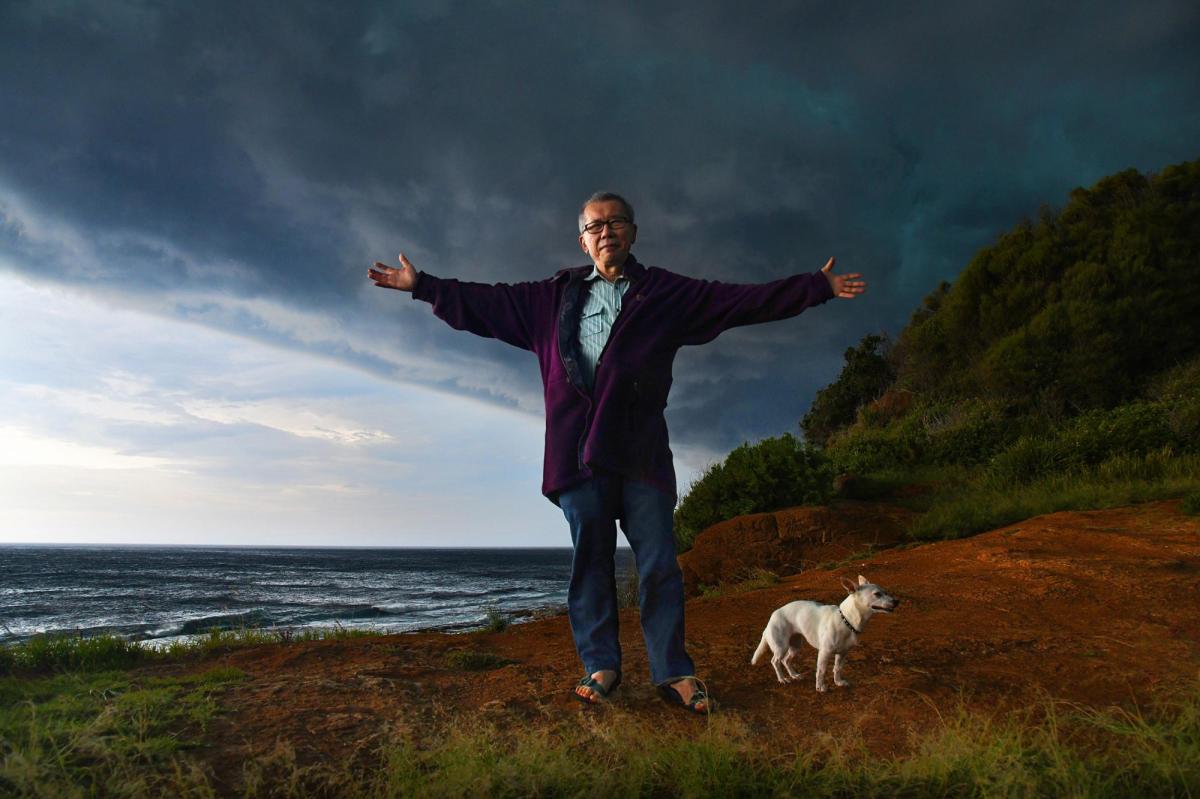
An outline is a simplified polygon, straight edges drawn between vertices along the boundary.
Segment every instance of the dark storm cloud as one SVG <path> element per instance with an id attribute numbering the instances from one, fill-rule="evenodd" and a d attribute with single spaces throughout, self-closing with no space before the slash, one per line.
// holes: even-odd
<path id="1" fill-rule="evenodd" d="M 1192 3 L 1095 4 L 882 4 L 868 13 L 795 2 L 747 12 L 737 3 L 638 5 L 470 3 L 145 5 L 107 2 L 8 4 L 0 11 L 0 214 L 0 247 L 14 268 L 102 286 L 111 294 L 160 295 L 184 289 L 266 300 L 374 329 L 423 354 L 450 353 L 495 367 L 496 402 L 525 402 L 537 392 L 528 355 L 446 330 L 427 314 L 406 313 L 363 290 L 365 265 L 402 249 L 431 273 L 483 281 L 537 279 L 581 259 L 572 232 L 578 199 L 599 187 L 622 191 L 638 205 L 640 259 L 713 280 L 758 281 L 816 268 L 835 253 L 842 269 L 866 271 L 873 288 L 863 300 L 823 307 L 787 323 L 734 333 L 681 357 L 670 415 L 675 438 L 723 451 L 745 439 L 792 429 L 815 391 L 836 373 L 843 350 L 867 332 L 898 329 L 923 295 L 962 268 L 972 253 L 1044 203 L 1061 204 L 1070 189 L 1126 167 L 1153 169 L 1198 156 L 1200 16 Z M 202 321 L 262 337 L 279 336 L 231 313 L 180 308 Z M 365 353 L 331 346 L 328 353 L 385 373 L 390 367 Z M 483 391 L 466 374 L 436 380 L 469 394 Z"/>

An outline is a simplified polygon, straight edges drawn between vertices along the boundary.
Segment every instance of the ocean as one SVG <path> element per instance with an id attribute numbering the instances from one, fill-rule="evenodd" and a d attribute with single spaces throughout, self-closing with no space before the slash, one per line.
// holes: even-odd
<path id="1" fill-rule="evenodd" d="M 490 605 L 517 621 L 540 608 L 565 608 L 571 558 L 571 549 L 410 549 L 0 545 L 0 643 L 20 641 L 41 633 L 114 634 L 134 640 L 164 643 L 217 629 L 333 627 L 364 627 L 389 632 L 429 629 L 467 630 L 482 625 Z M 623 549 L 617 551 L 618 581 L 631 569 L 631 552 Z"/>

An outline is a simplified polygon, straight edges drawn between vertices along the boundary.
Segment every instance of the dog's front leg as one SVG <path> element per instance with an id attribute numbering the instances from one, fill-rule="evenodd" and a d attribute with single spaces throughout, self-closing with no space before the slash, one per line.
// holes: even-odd
<path id="1" fill-rule="evenodd" d="M 818 692 L 826 692 L 826 676 L 829 660 L 831 653 L 826 650 L 820 650 L 818 654 L 816 673 L 816 682 L 815 687 Z"/>
<path id="2" fill-rule="evenodd" d="M 833 674 L 835 685 L 842 687 L 848 687 L 852 684 L 843 678 L 842 672 L 845 659 L 843 654 L 839 653 L 835 655 Z"/>

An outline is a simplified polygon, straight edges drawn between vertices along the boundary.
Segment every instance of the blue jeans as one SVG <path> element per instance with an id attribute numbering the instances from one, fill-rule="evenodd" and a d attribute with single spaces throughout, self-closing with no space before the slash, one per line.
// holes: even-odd
<path id="1" fill-rule="evenodd" d="M 568 612 L 575 645 L 587 673 L 609 669 L 620 672 L 621 666 L 615 574 L 616 521 L 621 521 L 621 527 L 632 548 L 639 579 L 640 616 L 653 683 L 661 684 L 694 674 L 694 665 L 684 648 L 684 599 L 682 575 L 676 561 L 673 533 L 674 498 L 652 486 L 611 473 L 602 473 L 561 493 L 557 500 L 570 526 L 574 550 L 568 596 Z"/>

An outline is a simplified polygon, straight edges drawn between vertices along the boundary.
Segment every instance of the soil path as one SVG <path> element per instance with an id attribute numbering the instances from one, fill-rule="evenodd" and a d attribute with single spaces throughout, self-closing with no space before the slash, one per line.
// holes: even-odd
<path id="1" fill-rule="evenodd" d="M 689 650 L 725 714 L 735 714 L 776 752 L 817 734 L 870 730 L 867 741 L 881 753 L 903 752 L 910 731 L 920 731 L 960 706 L 987 713 L 1027 707 L 1050 697 L 1092 707 L 1145 705 L 1196 687 L 1200 671 L 1200 520 L 1180 514 L 1177 502 L 1157 502 L 1129 508 L 1050 514 L 968 539 L 890 550 L 835 570 L 812 570 L 756 591 L 688 601 Z M 327 761 L 367 747 L 381 734 L 420 734 L 436 721 L 478 713 L 501 727 L 558 721 L 597 712 L 572 701 L 568 692 L 580 674 L 566 618 L 556 617 L 513 626 L 499 633 L 427 633 L 255 648 L 223 654 L 218 661 L 245 670 L 250 678 L 225 697 L 228 713 L 209 732 L 218 771 L 237 773 L 239 763 L 283 743 L 303 762 Z M 799 597 L 837 603 L 844 595 L 837 578 L 861 573 L 892 591 L 903 601 L 896 614 L 875 617 L 849 657 L 846 674 L 853 687 L 816 694 L 811 680 L 780 686 L 768 664 L 751 667 L 748 662 L 771 610 Z M 661 728 L 689 730 L 705 723 L 658 701 L 649 680 L 636 612 L 621 613 L 626 679 L 613 704 Z M 448 666 L 445 655 L 455 650 L 491 653 L 511 662 L 492 671 L 470 672 Z"/>

